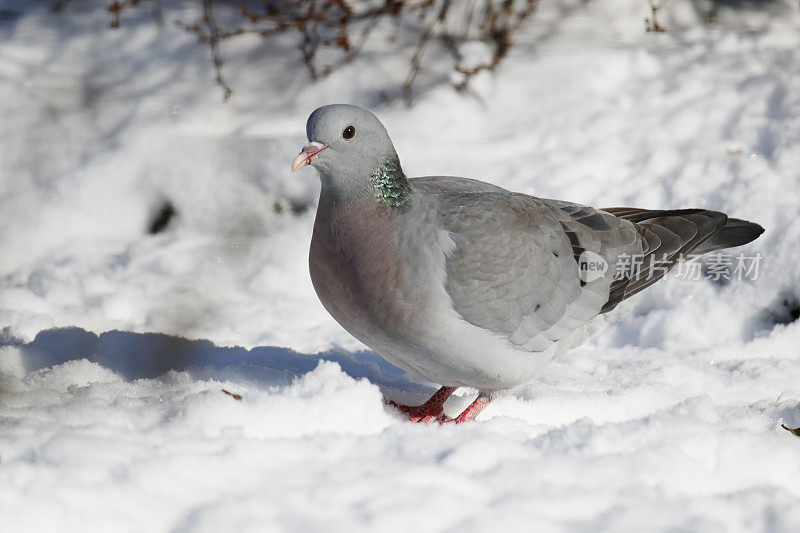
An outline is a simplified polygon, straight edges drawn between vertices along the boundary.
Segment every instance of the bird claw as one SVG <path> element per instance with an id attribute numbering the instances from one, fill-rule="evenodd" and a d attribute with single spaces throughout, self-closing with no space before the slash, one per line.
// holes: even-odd
<path id="1" fill-rule="evenodd" d="M 438 422 L 439 424 L 450 423 L 457 424 L 474 420 L 482 411 L 490 401 L 489 395 L 480 395 L 460 414 L 454 418 L 447 417 L 443 411 L 443 404 L 456 388 L 454 387 L 442 387 L 428 401 L 421 405 L 417 406 L 409 406 L 400 404 L 390 400 L 385 402 L 408 416 L 409 422 L 420 423 L 425 423 Z"/>
<path id="2" fill-rule="evenodd" d="M 427 405 L 414 406 L 402 405 L 390 400 L 385 403 L 390 406 L 407 415 L 408 415 L 408 421 L 416 423 L 427 423 L 444 420 L 446 417 L 441 409 L 430 409 Z"/>
<path id="3" fill-rule="evenodd" d="M 391 400 L 387 400 L 386 404 L 404 413 L 409 414 L 414 410 L 420 406 L 413 406 L 403 405 Z"/>
<path id="4" fill-rule="evenodd" d="M 456 388 L 443 386 L 424 404 L 417 406 L 410 406 L 399 404 L 391 400 L 386 403 L 407 415 L 410 422 L 421 423 L 427 423 L 444 420 L 446 417 L 443 412 L 443 404 Z"/>

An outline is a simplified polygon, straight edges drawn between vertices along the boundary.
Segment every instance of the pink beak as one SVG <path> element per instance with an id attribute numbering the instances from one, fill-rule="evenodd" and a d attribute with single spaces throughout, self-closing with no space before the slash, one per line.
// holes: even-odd
<path id="1" fill-rule="evenodd" d="M 311 142 L 304 147 L 294 160 L 291 167 L 292 171 L 295 172 L 307 165 L 317 158 L 318 154 L 328 147 L 321 143 L 315 142 Z"/>

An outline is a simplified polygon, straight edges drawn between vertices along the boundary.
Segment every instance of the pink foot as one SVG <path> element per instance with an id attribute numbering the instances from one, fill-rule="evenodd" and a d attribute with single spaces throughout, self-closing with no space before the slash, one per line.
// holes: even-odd
<path id="1" fill-rule="evenodd" d="M 441 419 L 439 423 L 456 423 L 456 424 L 475 420 L 475 419 L 491 401 L 490 397 L 481 395 L 479 395 L 461 414 L 454 418 L 450 419 Z"/>
<path id="2" fill-rule="evenodd" d="M 410 406 L 398 404 L 393 401 L 386 402 L 390 405 L 409 416 L 409 421 L 414 422 L 429 423 L 437 420 L 444 421 L 443 404 L 456 389 L 456 387 L 441 387 L 428 401 L 419 406 Z"/>

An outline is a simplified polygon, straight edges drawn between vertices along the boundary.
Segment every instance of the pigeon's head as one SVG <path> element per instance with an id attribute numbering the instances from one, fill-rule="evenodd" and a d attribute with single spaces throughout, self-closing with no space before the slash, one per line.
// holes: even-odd
<path id="1" fill-rule="evenodd" d="M 397 156 L 393 145 L 385 128 L 373 114 L 366 110 L 352 105 L 336 104 L 319 107 L 309 117 L 306 128 L 309 142 L 292 162 L 292 170 L 296 171 L 307 165 L 315 166 L 322 176 L 338 180 L 362 180 L 369 176 L 388 159 L 396 160 Z"/>

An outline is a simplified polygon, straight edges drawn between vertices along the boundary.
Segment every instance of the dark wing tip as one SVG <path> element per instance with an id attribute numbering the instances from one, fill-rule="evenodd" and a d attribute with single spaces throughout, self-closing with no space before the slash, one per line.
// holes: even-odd
<path id="1" fill-rule="evenodd" d="M 701 244 L 696 251 L 696 253 L 705 253 L 716 250 L 740 246 L 751 242 L 759 237 L 765 230 L 761 225 L 744 220 L 732 218 L 728 218 L 724 227 L 719 230 L 706 241 Z"/>

